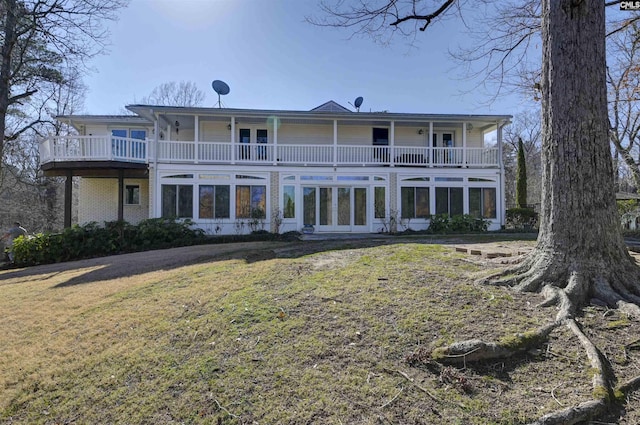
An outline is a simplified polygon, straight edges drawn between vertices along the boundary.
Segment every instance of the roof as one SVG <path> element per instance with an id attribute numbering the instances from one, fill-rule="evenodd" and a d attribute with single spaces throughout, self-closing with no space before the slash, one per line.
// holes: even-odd
<path id="1" fill-rule="evenodd" d="M 193 117 L 198 116 L 202 119 L 218 121 L 228 121 L 234 117 L 249 122 L 262 122 L 271 121 L 275 118 L 297 123 L 313 123 L 330 121 L 334 120 L 344 124 L 383 126 L 393 121 L 398 125 L 426 125 L 430 122 L 443 124 L 467 122 L 480 129 L 486 129 L 497 124 L 508 124 L 512 117 L 508 115 L 400 113 L 393 113 L 385 111 L 377 112 L 354 112 L 331 100 L 310 110 L 276 110 L 244 109 L 209 107 L 190 107 L 136 104 L 126 106 L 127 110 L 132 111 L 133 115 L 66 115 L 55 117 L 60 121 L 67 121 L 81 132 L 84 125 L 97 124 L 139 126 L 152 126 L 157 117 L 162 126 L 166 126 L 177 121 L 181 122 L 181 128 L 193 127 Z M 183 120 L 184 116 L 192 119 Z"/>
<path id="2" fill-rule="evenodd" d="M 332 100 L 331 100 L 327 102 L 312 109 L 311 110 L 311 111 L 320 112 L 353 112 L 348 109 L 344 107 L 336 102 Z"/>
<path id="3" fill-rule="evenodd" d="M 133 115 L 61 115 L 54 117 L 59 121 L 67 121 L 77 130 L 81 130 L 77 127 L 84 125 L 91 124 L 103 124 L 148 126 L 152 125 L 152 121 L 142 116 L 131 114 Z"/>
<path id="4" fill-rule="evenodd" d="M 512 116 L 503 114 L 498 115 L 474 114 L 436 114 L 414 113 L 366 112 L 353 112 L 334 102 L 330 101 L 310 111 L 280 110 L 244 109 L 228 108 L 200 107 L 159 106 L 155 105 L 126 105 L 127 109 L 150 120 L 154 120 L 154 114 L 179 115 L 196 115 L 214 117 L 229 117 L 266 118 L 273 117 L 299 119 L 332 119 L 352 121 L 391 121 L 424 122 L 432 121 L 445 122 L 480 121 L 495 122 L 509 122 Z M 337 109 L 329 111 L 324 109 L 325 105 L 330 109 Z"/>

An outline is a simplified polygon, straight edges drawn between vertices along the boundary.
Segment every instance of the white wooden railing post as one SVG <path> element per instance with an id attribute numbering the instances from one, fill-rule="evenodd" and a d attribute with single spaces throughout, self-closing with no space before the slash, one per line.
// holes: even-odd
<path id="1" fill-rule="evenodd" d="M 467 127 L 467 123 L 463 121 L 462 126 L 462 142 L 463 146 L 462 159 L 462 164 L 466 169 L 467 167 L 467 155 L 466 157 L 467 149 L 467 140 L 466 136 L 467 130 L 466 132 Z"/>
<path id="2" fill-rule="evenodd" d="M 236 131 L 235 126 L 235 117 L 231 117 L 231 124 L 230 122 L 231 130 L 231 141 L 230 139 L 231 145 L 231 163 L 233 166 L 236 162 L 236 150 L 235 135 Z"/>
<path id="3" fill-rule="evenodd" d="M 337 120 L 334 120 L 333 123 L 333 166 L 336 167 L 338 162 L 338 133 Z"/>
<path id="4" fill-rule="evenodd" d="M 198 164 L 200 159 L 199 144 L 199 116 L 195 114 L 194 119 L 194 152 L 194 164 Z"/>
<path id="5" fill-rule="evenodd" d="M 395 143 L 395 121 L 391 121 L 390 126 L 390 141 L 389 139 L 390 147 L 390 155 L 389 159 L 391 168 L 395 166 L 395 151 L 394 147 Z"/>
<path id="6" fill-rule="evenodd" d="M 429 167 L 433 167 L 434 158 L 433 157 L 433 145 L 432 147 L 433 139 L 433 122 L 429 122 L 429 134 L 427 142 L 428 150 L 428 159 Z"/>

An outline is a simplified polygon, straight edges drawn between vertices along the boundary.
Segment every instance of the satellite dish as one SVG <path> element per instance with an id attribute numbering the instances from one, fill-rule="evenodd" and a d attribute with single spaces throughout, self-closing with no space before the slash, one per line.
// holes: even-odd
<path id="1" fill-rule="evenodd" d="M 361 106 L 363 102 L 363 98 L 364 97 L 360 96 L 356 98 L 354 102 L 354 105 L 357 111 L 358 113 Z"/>
<path id="2" fill-rule="evenodd" d="M 212 83 L 212 87 L 214 91 L 218 94 L 218 104 L 221 109 L 222 105 L 220 100 L 220 96 L 229 94 L 230 90 L 229 86 L 223 81 L 219 80 L 214 80 Z"/>

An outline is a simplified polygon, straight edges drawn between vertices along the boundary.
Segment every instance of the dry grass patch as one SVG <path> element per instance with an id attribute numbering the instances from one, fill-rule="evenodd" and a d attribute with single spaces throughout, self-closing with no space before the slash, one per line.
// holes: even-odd
<path id="1" fill-rule="evenodd" d="M 16 276 L 6 272 L 0 287 L 0 325 L 4 331 L 0 336 L 0 418 L 7 423 L 173 423 L 272 424 L 335 423 L 352 424 L 411 423 L 509 424 L 529 422 L 545 412 L 588 398 L 591 390 L 585 356 L 570 336 L 557 332 L 546 348 L 505 362 L 480 364 L 468 369 L 441 369 L 434 364 L 408 362 L 411 353 L 470 337 L 493 339 L 546 322 L 554 313 L 534 308 L 536 297 L 473 284 L 472 276 L 489 266 L 472 262 L 449 247 L 412 240 L 252 244 L 241 249 L 211 247 L 208 257 L 200 252 L 199 263 L 182 266 L 175 264 L 158 271 L 121 269 L 123 276 L 65 286 L 65 282 L 96 272 L 105 264 L 66 269 L 33 268 L 30 274 Z M 637 367 L 637 351 L 621 348 L 639 329 L 637 324 L 593 308 L 583 321 L 590 330 L 612 340 L 612 350 L 620 350 L 621 367 Z"/>

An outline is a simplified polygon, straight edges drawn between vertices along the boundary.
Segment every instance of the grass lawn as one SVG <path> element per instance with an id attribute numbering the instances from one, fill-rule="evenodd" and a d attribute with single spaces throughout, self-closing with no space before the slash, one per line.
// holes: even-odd
<path id="1" fill-rule="evenodd" d="M 536 308 L 539 297 L 475 284 L 473 279 L 502 266 L 457 252 L 451 246 L 426 243 L 418 237 L 382 240 L 271 242 L 224 246 L 192 247 L 0 272 L 0 423 L 59 424 L 66 423 L 199 424 L 513 424 L 529 422 L 550 411 L 590 399 L 591 385 L 586 355 L 568 330 L 560 329 L 545 346 L 517 358 L 456 369 L 418 361 L 425 349 L 473 337 L 493 339 L 530 329 L 553 319 L 555 310 Z M 607 347 L 607 353 L 621 378 L 638 374 L 640 326 L 614 311 L 589 307 L 580 321 L 594 340 Z M 639 423 L 638 401 L 631 401 L 620 423 Z"/>

